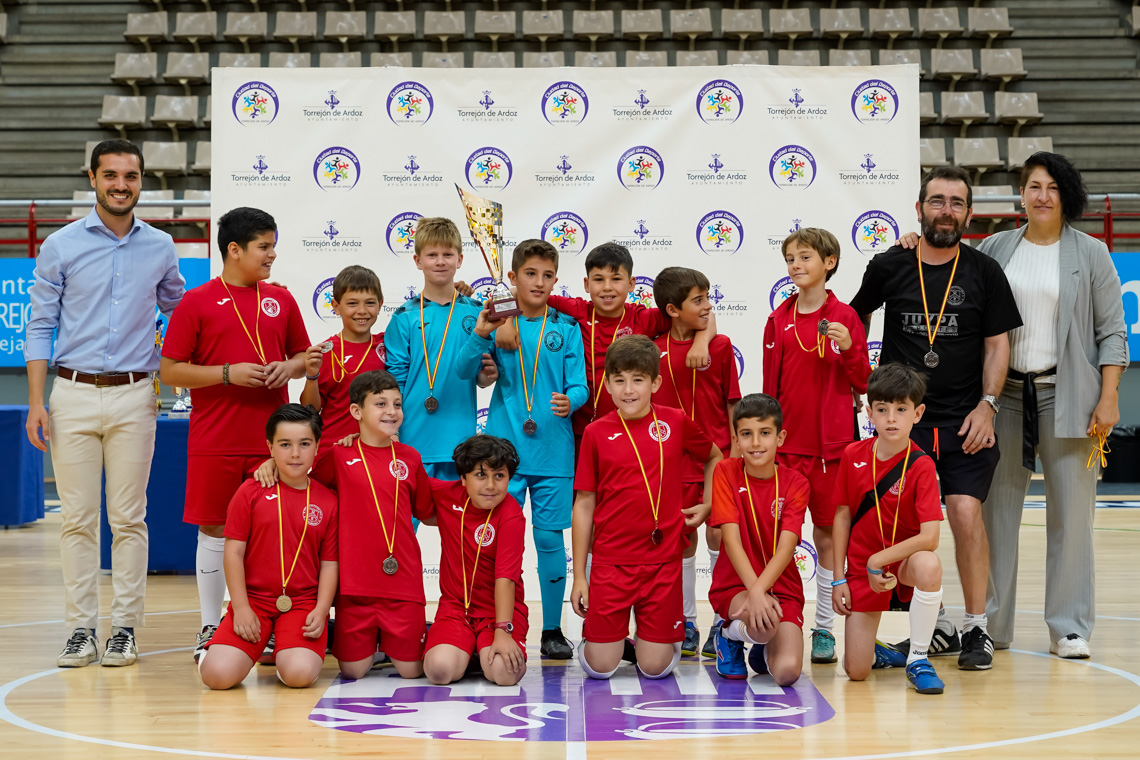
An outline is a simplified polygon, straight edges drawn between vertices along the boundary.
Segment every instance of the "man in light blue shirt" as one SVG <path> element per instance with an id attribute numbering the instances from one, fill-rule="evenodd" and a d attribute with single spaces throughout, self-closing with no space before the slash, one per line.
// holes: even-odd
<path id="1" fill-rule="evenodd" d="M 129 666 L 138 660 L 133 628 L 142 624 L 148 554 L 146 491 L 155 438 L 156 407 L 151 375 L 159 366 L 154 323 L 156 306 L 169 316 L 185 293 L 172 238 L 138 219 L 132 214 L 141 190 L 143 159 L 138 147 L 126 140 L 107 140 L 93 148 L 88 176 L 98 198 L 92 213 L 49 236 L 42 245 L 30 288 L 31 310 L 24 349 L 29 385 L 28 439 L 42 451 L 49 440 L 62 514 L 61 549 L 69 638 L 56 662 L 61 667 L 81 667 L 98 659 L 96 632 L 98 605 L 100 486 L 105 469 L 108 518 L 112 533 L 113 598 L 111 611 L 112 633 L 100 662 L 105 666 Z M 58 369 L 48 411 L 44 406 L 44 389 L 49 363 Z"/>

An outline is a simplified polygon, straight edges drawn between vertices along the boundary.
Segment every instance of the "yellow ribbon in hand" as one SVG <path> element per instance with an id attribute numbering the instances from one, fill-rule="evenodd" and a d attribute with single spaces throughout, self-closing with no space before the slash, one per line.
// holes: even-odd
<path id="1" fill-rule="evenodd" d="M 1111 451 L 1107 444 L 1109 431 L 1098 431 L 1097 425 L 1093 425 L 1093 430 L 1090 436 L 1093 440 L 1093 447 L 1086 464 L 1086 469 L 1092 470 L 1099 458 L 1099 463 L 1102 469 L 1107 466 L 1107 460 L 1105 455 Z"/>

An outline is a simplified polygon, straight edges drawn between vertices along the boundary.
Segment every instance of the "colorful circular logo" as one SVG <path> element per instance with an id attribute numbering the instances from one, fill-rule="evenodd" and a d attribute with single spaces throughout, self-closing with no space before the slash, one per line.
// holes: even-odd
<path id="1" fill-rule="evenodd" d="M 852 112 L 860 122 L 884 124 L 889 123 L 896 115 L 899 103 L 898 96 L 894 88 L 888 83 L 879 79 L 871 79 L 862 83 L 854 90 L 851 101 Z"/>
<path id="2" fill-rule="evenodd" d="M 426 123 L 430 118 L 434 110 L 434 102 L 430 91 L 423 85 L 414 81 L 407 81 L 399 84 L 390 91 L 387 101 L 387 107 L 389 118 L 397 125 L 421 125 Z"/>
<path id="3" fill-rule="evenodd" d="M 573 212 L 565 211 L 560 211 L 547 218 L 542 225 L 541 238 L 553 244 L 559 251 L 576 255 L 581 253 L 585 250 L 588 238 L 588 228 L 583 218 Z"/>
<path id="4" fill-rule="evenodd" d="M 314 162 L 314 178 L 319 186 L 325 190 L 347 191 L 353 189 L 359 180 L 361 169 L 360 161 L 352 151 L 342 147 L 330 147 L 321 152 Z"/>
<path id="5" fill-rule="evenodd" d="M 740 89 L 730 81 L 721 79 L 710 81 L 697 92 L 696 107 L 699 116 L 706 123 L 732 123 L 739 119 L 743 108 L 743 97 Z"/>
<path id="6" fill-rule="evenodd" d="M 777 281 L 772 287 L 770 291 L 770 308 L 773 310 L 798 292 L 791 277 L 785 276 Z"/>
<path id="7" fill-rule="evenodd" d="M 649 277 L 641 276 L 634 276 L 631 290 L 627 298 L 628 302 L 649 308 L 653 308 L 655 302 L 653 292 L 654 279 Z M 628 334 L 633 334 L 631 329 Z"/>
<path id="8" fill-rule="evenodd" d="M 551 124 L 578 124 L 585 120 L 589 107 L 588 95 L 582 87 L 573 82 L 567 81 L 562 81 L 552 84 L 543 94 L 541 104 L 543 115 L 547 122 Z"/>
<path id="9" fill-rule="evenodd" d="M 722 210 L 717 210 L 705 214 L 698 223 L 696 230 L 696 238 L 699 246 L 706 255 L 719 254 L 735 254 L 740 248 L 744 238 L 743 226 L 739 219 L 732 213 Z"/>
<path id="10" fill-rule="evenodd" d="M 487 421 L 489 414 L 489 408 L 481 408 L 477 410 L 476 421 L 476 434 L 485 434 Z"/>
<path id="11" fill-rule="evenodd" d="M 732 348 L 738 372 L 738 380 L 743 378 L 745 367 L 745 363 L 744 356 L 740 349 L 733 344 Z"/>
<path id="12" fill-rule="evenodd" d="M 652 148 L 647 146 L 635 146 L 624 152 L 619 159 L 617 165 L 617 173 L 619 180 L 626 189 L 653 189 L 660 185 L 663 178 L 665 169 L 663 160 L 660 154 Z"/>
<path id="13" fill-rule="evenodd" d="M 415 252 L 415 234 L 418 221 L 423 215 L 417 212 L 405 211 L 395 216 L 387 225 L 387 242 L 390 252 L 398 256 Z"/>
<path id="14" fill-rule="evenodd" d="M 900 233 L 899 225 L 892 216 L 881 210 L 869 210 L 860 215 L 852 226 L 852 240 L 857 249 L 864 254 L 873 254 L 890 248 L 899 237 Z"/>
<path id="15" fill-rule="evenodd" d="M 882 341 L 868 341 L 867 343 L 870 367 L 873 371 L 879 364 L 882 347 Z"/>
<path id="16" fill-rule="evenodd" d="M 477 279 L 470 283 L 470 285 L 474 291 L 472 297 L 484 303 L 489 299 L 494 289 L 495 281 L 491 276 L 485 276 Z"/>
<path id="17" fill-rule="evenodd" d="M 279 100 L 275 90 L 265 83 L 260 81 L 251 81 L 240 86 L 235 93 L 232 100 L 232 111 L 238 122 L 244 125 L 253 124 L 269 124 L 274 120 L 279 110 Z"/>
<path id="18" fill-rule="evenodd" d="M 491 189 L 496 190 L 504 189 L 510 182 L 513 169 L 511 161 L 507 154 L 498 148 L 487 146 L 474 151 L 466 160 L 466 174 L 469 185 L 474 189 L 481 190 Z"/>
<path id="19" fill-rule="evenodd" d="M 818 566 L 818 554 L 811 542 L 805 539 L 800 542 L 794 554 L 793 559 L 798 569 L 803 582 L 807 583 L 815 578 L 816 573 Z"/>
<path id="20" fill-rule="evenodd" d="M 816 173 L 816 162 L 812 154 L 802 146 L 796 145 L 786 145 L 777 150 L 773 155 L 770 161 L 769 175 L 776 186 L 782 189 L 792 188 L 801 189 L 809 187 L 814 180 Z"/>
<path id="21" fill-rule="evenodd" d="M 333 298 L 333 283 L 335 278 L 328 278 L 320 283 L 314 291 L 312 300 L 314 311 L 323 321 L 333 321 L 338 319 L 338 315 L 334 312 L 332 304 Z"/>

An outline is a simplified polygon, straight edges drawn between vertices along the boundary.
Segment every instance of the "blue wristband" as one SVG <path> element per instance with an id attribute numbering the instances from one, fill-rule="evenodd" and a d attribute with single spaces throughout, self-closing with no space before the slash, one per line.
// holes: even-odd
<path id="1" fill-rule="evenodd" d="M 842 579 L 830 581 L 833 588 L 848 582 L 846 578 L 840 578 Z"/>
<path id="2" fill-rule="evenodd" d="M 867 570 L 868 573 L 874 575 L 882 575 L 883 571 L 882 569 L 878 569 L 878 570 L 868 567 Z"/>

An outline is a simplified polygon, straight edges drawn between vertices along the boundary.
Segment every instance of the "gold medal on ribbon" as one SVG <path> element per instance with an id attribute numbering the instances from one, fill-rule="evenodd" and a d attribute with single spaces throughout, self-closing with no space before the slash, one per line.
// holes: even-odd
<path id="1" fill-rule="evenodd" d="M 495 284 L 492 292 L 488 299 L 491 319 L 495 321 L 522 314 L 517 299 L 503 281 L 504 272 L 502 262 L 503 246 L 503 209 L 502 204 L 469 193 L 456 184 L 456 188 L 463 204 L 469 231 L 481 251 Z"/>
<path id="2" fill-rule="evenodd" d="M 308 525 L 310 498 L 311 478 L 306 486 L 305 505 L 302 513 L 303 527 L 300 539 L 290 568 L 287 575 L 285 569 L 284 534 L 282 511 L 282 500 L 279 482 L 276 486 L 277 507 L 279 526 L 279 546 L 282 587 L 282 593 L 276 600 L 276 608 L 283 613 L 288 612 L 292 607 L 292 600 L 287 594 L 287 587 L 294 571 L 302 549 Z"/>

